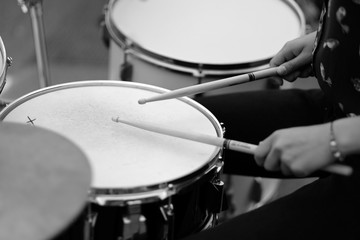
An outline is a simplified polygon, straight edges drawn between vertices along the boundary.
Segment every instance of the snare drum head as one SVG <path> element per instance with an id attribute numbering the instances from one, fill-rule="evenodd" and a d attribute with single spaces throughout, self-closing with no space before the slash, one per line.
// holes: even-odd
<path id="1" fill-rule="evenodd" d="M 177 99 L 142 105 L 138 104 L 138 99 L 158 94 L 159 88 L 141 84 L 110 81 L 85 81 L 59 85 L 43 89 L 29 94 L 15 101 L 1 112 L 0 118 L 6 121 L 11 121 L 35 125 L 50 129 L 63 134 L 79 146 L 88 157 L 93 170 L 93 181 L 92 186 L 96 188 L 123 189 L 155 185 L 170 182 L 189 175 L 213 163 L 219 152 L 219 148 L 212 146 L 150 132 L 114 122 L 112 118 L 119 117 L 125 120 L 149 123 L 188 132 L 196 132 L 216 136 L 221 136 L 219 125 L 211 113 L 191 99 L 183 101 Z"/>
<path id="2" fill-rule="evenodd" d="M 113 30 L 126 38 L 126 42 L 131 42 L 152 53 L 168 58 L 191 63 L 214 64 L 244 64 L 268 59 L 278 52 L 285 42 L 301 35 L 304 30 L 304 22 L 303 15 L 292 1 L 270 0 L 177 0 L 154 0 L 150 1 L 136 0 L 114 0 L 110 5 L 109 16 Z"/>

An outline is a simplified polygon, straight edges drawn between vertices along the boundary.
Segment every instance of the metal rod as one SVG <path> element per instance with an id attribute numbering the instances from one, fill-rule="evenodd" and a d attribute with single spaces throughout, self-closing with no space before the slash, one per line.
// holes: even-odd
<path id="1" fill-rule="evenodd" d="M 33 0 L 29 1 L 19 1 L 20 4 L 25 14 L 29 10 L 32 23 L 33 33 L 37 63 L 38 72 L 39 76 L 40 88 L 46 87 L 51 85 L 50 77 L 50 73 L 49 69 L 47 52 L 46 45 L 43 17 L 42 0 Z"/>

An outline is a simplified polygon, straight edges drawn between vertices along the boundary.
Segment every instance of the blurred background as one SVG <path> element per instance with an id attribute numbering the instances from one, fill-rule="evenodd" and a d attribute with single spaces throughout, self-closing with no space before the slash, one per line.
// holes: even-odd
<path id="1" fill-rule="evenodd" d="M 107 65 L 108 61 L 107 50 L 102 40 L 102 30 L 100 23 L 104 6 L 107 1 L 103 0 L 67 0 L 63 1 L 53 0 L 45 0 L 43 3 L 43 17 L 49 62 L 51 81 L 54 84 L 79 80 L 102 79 L 107 79 Z M 0 4 L 0 36 L 2 37 L 8 56 L 13 57 L 13 65 L 9 68 L 7 77 L 8 83 L 4 90 L 2 97 L 6 99 L 13 99 L 21 96 L 25 93 L 39 88 L 39 84 L 34 43 L 33 32 L 29 13 L 23 13 L 16 0 L 2 0 Z"/>

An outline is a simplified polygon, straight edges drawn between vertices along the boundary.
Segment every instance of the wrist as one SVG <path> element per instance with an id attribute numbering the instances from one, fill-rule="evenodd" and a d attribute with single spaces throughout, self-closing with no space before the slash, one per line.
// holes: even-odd
<path id="1" fill-rule="evenodd" d="M 344 118 L 334 121 L 333 126 L 334 134 L 336 137 L 337 144 L 339 149 L 343 155 L 347 156 L 355 154 L 360 154 L 360 117 L 350 117 L 348 118 Z"/>
<path id="2" fill-rule="evenodd" d="M 344 153 L 341 151 L 338 140 L 336 136 L 334 124 L 334 122 L 330 122 L 330 141 L 329 139 L 330 150 L 332 155 L 336 160 L 341 162 L 344 161 L 345 157 Z"/>

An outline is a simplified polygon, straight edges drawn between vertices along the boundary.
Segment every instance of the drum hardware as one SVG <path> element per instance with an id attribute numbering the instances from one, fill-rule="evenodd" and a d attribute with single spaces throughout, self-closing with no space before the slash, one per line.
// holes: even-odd
<path id="1" fill-rule="evenodd" d="M 223 171 L 224 162 L 223 162 L 220 157 L 220 161 L 217 162 L 215 167 L 214 170 L 214 176 L 212 180 L 207 184 L 209 189 L 207 190 L 208 195 L 205 199 L 211 199 L 211 201 L 207 201 L 207 205 L 211 215 L 213 215 L 212 222 L 211 220 L 212 224 L 211 226 L 215 226 L 218 224 L 219 216 L 220 213 L 227 210 L 228 207 L 227 204 L 225 192 L 225 185 L 224 181 L 221 180 L 221 176 Z"/>
<path id="2" fill-rule="evenodd" d="M 172 240 L 174 239 L 174 229 L 175 219 L 174 206 L 172 202 L 172 197 L 170 196 L 165 203 L 160 206 L 159 209 L 164 223 L 162 229 L 162 235 L 161 239 Z M 176 193 L 173 185 L 169 183 L 168 187 L 169 191 L 173 193 L 170 195 L 174 195 Z"/>
<path id="3" fill-rule="evenodd" d="M 31 17 L 33 33 L 37 63 L 38 70 L 39 76 L 40 88 L 46 87 L 51 85 L 49 68 L 48 64 L 48 60 L 46 42 L 44 27 L 43 16 L 42 0 L 18 0 L 18 4 L 19 4 L 23 12 L 26 13 L 30 12 L 30 17 Z"/>
<path id="4" fill-rule="evenodd" d="M 4 101 L 0 99 L 0 111 L 6 107 L 9 103 L 6 101 Z"/>
<path id="5" fill-rule="evenodd" d="M 162 201 L 169 198 L 176 193 L 172 184 L 169 184 L 168 187 L 162 188 L 158 185 L 159 189 L 152 190 L 145 188 L 141 190 L 137 189 L 132 189 L 128 192 L 125 190 L 115 190 L 101 191 L 93 190 L 90 194 L 90 201 L 100 206 L 114 206 L 127 207 L 128 203 L 136 200 L 141 199 L 141 203 L 144 204 L 150 203 L 158 201 Z M 189 182 L 185 184 L 183 184 L 178 188 L 183 188 L 193 183 Z"/>
<path id="6" fill-rule="evenodd" d="M 126 81 L 132 81 L 133 71 L 133 65 L 128 61 L 129 49 L 126 47 L 125 47 L 123 59 L 123 62 L 120 67 L 120 76 L 119 76 L 121 80 Z"/>
<path id="7" fill-rule="evenodd" d="M 127 203 L 127 212 L 123 217 L 122 219 L 123 223 L 123 229 L 122 236 L 117 237 L 120 240 L 125 240 L 142 239 L 146 239 L 145 234 L 146 236 L 146 220 L 145 216 L 141 214 L 141 202 L 139 201 L 132 201 Z"/>
<path id="8" fill-rule="evenodd" d="M 0 54 L 2 58 L 1 59 L 2 66 L 0 66 L 0 71 L 1 69 L 0 76 L 0 95 L 3 90 L 6 83 L 7 70 L 11 65 L 13 61 L 11 57 L 7 57 L 6 50 L 3 42 L 1 36 L 0 38 Z M 2 107 L 4 107 L 5 102 L 1 101 L 0 105 L 0 109 Z"/>
<path id="9" fill-rule="evenodd" d="M 212 209 L 213 213 L 219 213 L 223 211 L 224 209 L 224 205 L 223 207 L 224 201 L 223 203 L 224 193 L 224 183 L 223 181 L 219 179 L 216 179 L 211 182 L 211 186 L 213 189 L 214 190 L 210 192 L 216 193 L 214 194 L 215 196 L 211 199 L 216 200 L 210 204 L 209 209 Z"/>
<path id="10" fill-rule="evenodd" d="M 101 33 L 102 38 L 102 42 L 103 42 L 106 48 L 109 48 L 110 44 L 110 36 L 108 31 L 106 27 L 105 20 L 105 14 L 108 10 L 107 9 L 108 7 L 106 3 L 103 8 L 103 10 L 101 15 L 99 19 L 99 25 Z"/>
<path id="11" fill-rule="evenodd" d="M 160 207 L 160 209 L 163 219 L 165 222 L 164 226 L 163 227 L 163 239 L 172 240 L 174 237 L 174 216 L 175 218 L 174 211 L 174 207 L 172 203 L 171 202 L 171 198 L 169 198 L 169 200 L 168 204 L 166 204 Z"/>
<path id="12" fill-rule="evenodd" d="M 205 74 L 203 72 L 203 65 L 201 64 L 199 64 L 199 66 L 197 74 L 195 74 L 195 77 L 197 77 L 197 84 L 202 84 L 203 80 L 205 76 Z M 204 95 L 201 93 L 199 93 L 194 96 L 196 97 L 200 97 Z"/>
<path id="13" fill-rule="evenodd" d="M 199 66 L 197 74 L 194 74 L 195 78 L 196 76 L 198 80 L 197 83 L 197 84 L 201 84 L 203 79 L 205 76 L 205 74 L 203 72 L 203 65 L 201 64 L 199 64 Z"/>
<path id="14" fill-rule="evenodd" d="M 81 240 L 93 240 L 94 232 L 94 230 L 96 223 L 98 215 L 98 213 L 93 211 L 92 212 L 91 206 L 90 204 L 87 208 L 86 215 L 84 221 L 84 225 L 83 234 L 84 238 Z"/>
<path id="15" fill-rule="evenodd" d="M 6 60 L 6 65 L 2 76 L 1 77 L 2 80 L 3 78 L 2 83 L 0 87 L 0 95 L 2 91 L 3 90 L 6 83 L 6 77 L 8 68 L 12 65 L 13 59 L 11 57 L 7 57 Z"/>

